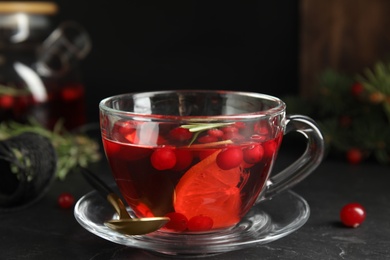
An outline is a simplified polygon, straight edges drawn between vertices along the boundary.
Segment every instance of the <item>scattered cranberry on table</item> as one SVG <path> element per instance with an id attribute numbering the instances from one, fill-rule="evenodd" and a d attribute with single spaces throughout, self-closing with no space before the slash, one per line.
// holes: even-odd
<path id="1" fill-rule="evenodd" d="M 351 164 L 355 165 L 360 163 L 363 159 L 363 155 L 362 151 L 356 148 L 352 148 L 348 150 L 346 154 L 347 161 Z"/>
<path id="2" fill-rule="evenodd" d="M 364 207 L 361 204 L 357 203 L 349 203 L 345 205 L 341 208 L 340 215 L 340 219 L 343 224 L 348 227 L 352 227 L 355 228 L 361 225 L 364 221 L 366 217 L 366 211 Z"/>
<path id="3" fill-rule="evenodd" d="M 73 195 L 72 194 L 67 192 L 64 192 L 60 194 L 58 198 L 58 204 L 60 207 L 61 208 L 66 209 L 71 208 L 74 204 L 75 200 Z"/>
<path id="4" fill-rule="evenodd" d="M 351 94 L 356 97 L 358 97 L 362 94 L 364 90 L 364 86 L 359 82 L 355 82 L 351 87 Z"/>

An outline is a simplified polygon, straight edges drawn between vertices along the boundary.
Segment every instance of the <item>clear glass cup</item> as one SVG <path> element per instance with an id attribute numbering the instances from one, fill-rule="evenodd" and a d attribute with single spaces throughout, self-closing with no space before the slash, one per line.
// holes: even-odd
<path id="1" fill-rule="evenodd" d="M 313 120 L 303 115 L 286 115 L 286 104 L 279 98 L 257 93 L 209 90 L 176 90 L 125 94 L 106 98 L 100 102 L 100 122 L 102 138 L 105 152 L 117 185 L 122 195 L 137 217 L 169 216 L 171 220 L 161 231 L 172 233 L 188 233 L 211 232 L 232 227 L 238 223 L 255 204 L 270 198 L 300 182 L 321 163 L 324 153 L 324 145 L 323 136 Z M 284 135 L 291 132 L 300 132 L 307 141 L 306 149 L 302 156 L 278 174 L 270 174 Z"/>

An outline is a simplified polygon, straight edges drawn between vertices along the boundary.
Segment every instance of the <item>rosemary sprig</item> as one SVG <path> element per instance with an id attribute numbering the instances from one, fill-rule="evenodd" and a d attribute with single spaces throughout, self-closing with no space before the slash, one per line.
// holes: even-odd
<path id="1" fill-rule="evenodd" d="M 37 122 L 31 119 L 28 124 L 24 124 L 12 121 L 6 122 L 2 122 L 0 125 L 0 141 L 25 132 L 33 132 L 46 137 L 51 140 L 52 144 L 56 151 L 57 155 L 57 164 L 56 177 L 63 180 L 71 170 L 78 166 L 86 167 L 89 164 L 100 160 L 101 156 L 98 143 L 94 140 L 83 134 L 73 134 L 65 130 L 61 122 L 59 121 L 52 131 L 45 128 Z"/>
<path id="2" fill-rule="evenodd" d="M 230 144 L 234 143 L 233 142 L 233 141 L 229 139 L 229 140 L 218 141 L 209 143 L 199 144 L 192 144 L 191 147 L 196 149 L 197 148 L 203 149 L 206 148 L 214 148 L 218 146 Z"/>
<path id="3" fill-rule="evenodd" d="M 181 125 L 181 128 L 184 128 L 190 130 L 188 131 L 193 132 L 195 133 L 192 138 L 188 146 L 191 146 L 195 141 L 201 132 L 211 129 L 229 125 L 234 124 L 234 122 L 229 122 L 231 123 L 194 123 L 186 125 Z"/>
<path id="4" fill-rule="evenodd" d="M 7 86 L 0 84 L 0 94 L 12 96 L 18 96 L 25 95 L 29 93 L 28 90 L 24 89 L 17 88 L 12 86 L 13 87 Z"/>
<path id="5" fill-rule="evenodd" d="M 382 104 L 384 113 L 385 113 L 388 121 L 390 124 L 390 64 L 386 64 L 382 62 L 377 62 L 373 69 L 367 68 L 362 75 L 358 75 L 357 78 L 364 86 L 366 89 L 372 96 L 376 95 L 379 102 Z"/>
<path id="6" fill-rule="evenodd" d="M 211 129 L 220 127 L 230 125 L 235 123 L 232 122 L 230 123 L 200 123 L 198 124 L 196 123 L 185 125 L 180 126 L 183 128 L 189 129 L 190 132 L 200 132 L 202 131 Z"/>

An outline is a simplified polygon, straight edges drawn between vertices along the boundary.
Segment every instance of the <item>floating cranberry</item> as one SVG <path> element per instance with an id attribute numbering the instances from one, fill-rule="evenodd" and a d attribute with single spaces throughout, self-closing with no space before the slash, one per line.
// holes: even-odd
<path id="1" fill-rule="evenodd" d="M 235 122 L 234 125 L 236 128 L 241 129 L 245 129 L 246 128 L 246 124 L 243 122 Z"/>
<path id="2" fill-rule="evenodd" d="M 226 140 L 241 141 L 246 138 L 239 133 L 237 132 L 227 132 L 223 135 L 222 139 Z"/>
<path id="3" fill-rule="evenodd" d="M 262 159 L 264 154 L 264 150 L 262 146 L 259 144 L 257 144 L 244 149 L 243 152 L 243 157 L 245 162 L 249 164 L 253 164 L 258 162 Z"/>
<path id="4" fill-rule="evenodd" d="M 58 204 L 61 208 L 66 209 L 70 208 L 74 205 L 74 201 L 75 201 L 74 197 L 71 193 L 65 192 L 64 192 L 60 194 L 58 198 Z"/>
<path id="5" fill-rule="evenodd" d="M 208 231 L 212 229 L 213 225 L 213 221 L 210 217 L 202 215 L 198 215 L 193 217 L 188 220 L 188 224 L 187 226 L 189 231 L 199 232 L 204 231 Z"/>
<path id="6" fill-rule="evenodd" d="M 207 132 L 208 135 L 211 136 L 218 138 L 221 138 L 224 134 L 224 132 L 222 130 L 218 129 L 214 128 L 216 129 L 209 129 Z"/>
<path id="7" fill-rule="evenodd" d="M 205 135 L 198 138 L 198 140 L 199 143 L 208 143 L 217 142 L 218 140 L 218 138 L 214 136 L 209 135 Z"/>
<path id="8" fill-rule="evenodd" d="M 348 227 L 352 227 L 355 228 L 362 224 L 364 221 L 366 217 L 366 211 L 364 207 L 361 204 L 357 203 L 350 203 L 343 206 L 340 212 L 340 219 L 343 224 Z"/>
<path id="9" fill-rule="evenodd" d="M 220 129 L 226 134 L 227 133 L 238 133 L 239 129 L 236 126 L 232 125 L 228 125 L 230 126 L 226 126 Z"/>
<path id="10" fill-rule="evenodd" d="M 169 134 L 172 139 L 180 141 L 185 141 L 191 139 L 193 135 L 188 129 L 179 127 L 171 130 Z"/>
<path id="11" fill-rule="evenodd" d="M 278 147 L 278 143 L 274 140 L 270 140 L 264 143 L 263 144 L 264 151 L 264 155 L 266 158 L 270 158 L 274 156 L 276 151 Z"/>
<path id="12" fill-rule="evenodd" d="M 216 162 L 219 168 L 223 169 L 224 170 L 228 170 L 239 166 L 243 160 L 243 153 L 240 147 L 230 147 L 222 151 L 217 155 Z"/>
<path id="13" fill-rule="evenodd" d="M 257 122 L 254 126 L 254 132 L 260 135 L 267 136 L 269 135 L 270 129 L 269 131 L 269 126 L 268 122 L 264 121 L 259 121 L 261 122 Z"/>
<path id="14" fill-rule="evenodd" d="M 166 148 L 159 148 L 152 153 L 151 158 L 151 163 L 154 168 L 158 170 L 164 170 L 171 169 L 175 166 L 177 159 L 176 161 L 176 156 L 174 151 L 172 150 L 174 149 Z"/>
<path id="15" fill-rule="evenodd" d="M 187 169 L 191 164 L 193 160 L 193 153 L 188 150 L 175 150 L 176 162 L 175 167 L 174 165 L 173 170 L 177 171 L 181 171 Z"/>
<path id="16" fill-rule="evenodd" d="M 180 213 L 175 212 L 171 212 L 165 215 L 165 216 L 170 218 L 170 221 L 163 227 L 174 231 L 179 232 L 183 231 L 187 229 L 188 220 L 186 216 Z"/>

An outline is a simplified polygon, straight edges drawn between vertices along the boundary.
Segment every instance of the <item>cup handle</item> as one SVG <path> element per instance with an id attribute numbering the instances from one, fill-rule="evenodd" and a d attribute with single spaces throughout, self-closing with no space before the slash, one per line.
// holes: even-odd
<path id="1" fill-rule="evenodd" d="M 275 175 L 271 176 L 267 183 L 266 189 L 264 195 L 259 198 L 261 200 L 269 199 L 281 192 L 294 186 L 308 176 L 322 161 L 324 154 L 324 141 L 323 136 L 315 122 L 309 117 L 301 115 L 287 115 L 286 122 L 285 134 L 292 132 L 299 132 L 306 138 L 307 142 L 306 149 L 299 159 L 298 159 L 289 166 Z"/>

